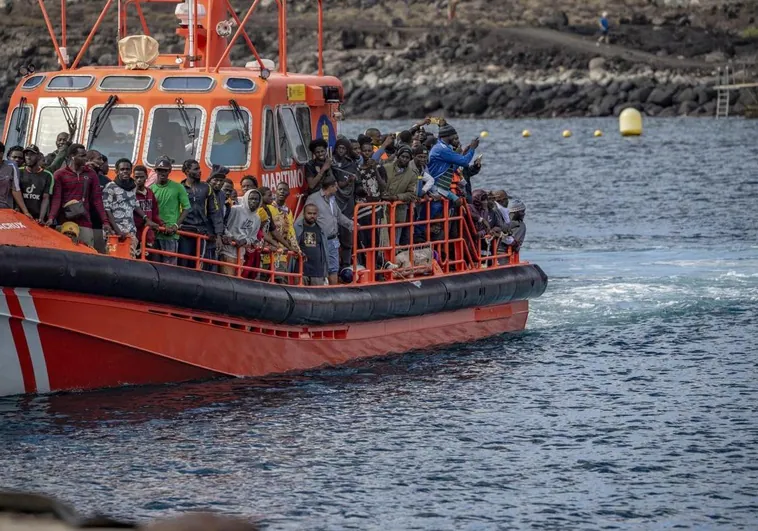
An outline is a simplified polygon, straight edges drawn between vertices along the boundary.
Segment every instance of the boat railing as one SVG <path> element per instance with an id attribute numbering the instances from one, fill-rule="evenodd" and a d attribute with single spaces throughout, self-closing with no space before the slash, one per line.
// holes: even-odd
<path id="1" fill-rule="evenodd" d="M 479 269 L 502 267 L 519 264 L 519 256 L 510 245 L 504 245 L 501 237 L 480 234 L 475 225 L 469 208 L 464 199 L 458 206 L 445 199 L 424 199 L 406 203 L 384 201 L 356 203 L 354 213 L 352 264 L 355 283 L 399 281 L 428 276 L 457 273 Z M 282 249 L 272 249 L 261 245 L 237 247 L 235 242 L 229 242 L 236 249 L 236 260 L 229 262 L 204 256 L 205 245 L 212 237 L 192 232 L 177 231 L 176 235 L 194 240 L 194 252 L 190 255 L 147 246 L 148 229 L 141 236 L 141 260 L 161 261 L 159 257 L 176 258 L 181 267 L 210 272 L 233 272 L 232 276 L 291 285 L 303 285 L 303 254 Z M 157 231 L 166 233 L 163 227 Z"/>
<path id="2" fill-rule="evenodd" d="M 423 199 L 407 203 L 382 201 L 356 204 L 353 217 L 354 222 L 353 241 L 353 268 L 360 281 L 380 281 L 399 280 L 436 274 L 443 274 L 519 264 L 519 257 L 512 246 L 500 243 L 507 236 L 496 237 L 488 235 L 482 236 L 477 232 L 468 206 L 464 200 L 457 206 L 445 199 Z M 399 217 L 406 221 L 396 221 Z"/>
<path id="3" fill-rule="evenodd" d="M 211 272 L 207 266 L 218 268 L 231 268 L 234 272 L 233 276 L 292 285 L 303 285 L 303 259 L 301 254 L 286 250 L 271 249 L 260 246 L 243 246 L 237 247 L 234 241 L 229 242 L 236 248 L 236 262 L 228 262 L 203 256 L 203 243 L 212 240 L 209 236 L 192 232 L 176 231 L 176 235 L 195 240 L 195 250 L 193 255 L 167 251 L 147 246 L 148 230 L 144 230 L 142 235 L 140 244 L 142 252 L 139 258 L 144 261 L 154 261 L 158 257 L 168 257 L 183 261 L 183 267 Z M 245 258 L 248 253 L 255 257 L 253 262 L 261 265 L 246 265 Z M 158 232 L 165 233 L 165 229 L 161 228 Z"/>

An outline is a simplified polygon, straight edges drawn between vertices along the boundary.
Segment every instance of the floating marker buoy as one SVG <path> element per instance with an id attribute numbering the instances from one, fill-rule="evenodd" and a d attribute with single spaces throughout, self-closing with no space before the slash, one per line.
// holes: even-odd
<path id="1" fill-rule="evenodd" d="M 595 130 L 594 135 L 594 137 L 601 137 L 603 136 L 603 132 L 602 131 L 598 129 L 599 130 Z"/>
<path id="2" fill-rule="evenodd" d="M 530 131 L 525 129 L 525 130 L 522 131 L 522 137 L 527 138 L 531 136 L 531 135 Z"/>
<path id="3" fill-rule="evenodd" d="M 483 138 L 487 138 L 489 136 L 489 132 L 487 131 L 483 131 L 480 133 L 480 137 Z"/>
<path id="4" fill-rule="evenodd" d="M 622 136 L 638 136 L 642 134 L 642 115 L 636 108 L 626 108 L 620 113 L 619 120 L 619 128 Z"/>
<path id="5" fill-rule="evenodd" d="M 572 132 L 569 130 L 564 130 L 562 134 L 562 135 L 564 138 L 568 138 L 572 136 Z"/>

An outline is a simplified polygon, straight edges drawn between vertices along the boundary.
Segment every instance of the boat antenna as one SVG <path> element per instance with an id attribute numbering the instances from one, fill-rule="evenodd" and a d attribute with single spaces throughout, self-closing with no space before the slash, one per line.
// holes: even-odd
<path id="1" fill-rule="evenodd" d="M 187 112 L 182 98 L 176 98 L 175 102 L 176 102 L 178 109 L 188 135 L 194 147 L 197 131 L 196 124 L 197 126 L 197 115 L 192 122 L 190 122 L 190 118 Z"/>
<path id="2" fill-rule="evenodd" d="M 22 97 L 19 104 L 20 106 L 20 115 L 17 121 L 15 128 L 17 135 L 16 145 L 24 145 L 24 140 L 26 136 L 27 130 L 27 122 L 29 110 L 28 111 L 27 101 L 28 101 L 26 97 Z"/>
<path id="3" fill-rule="evenodd" d="M 118 96 L 114 95 L 111 95 L 90 127 L 89 132 L 89 139 L 88 144 L 90 148 L 104 127 L 109 118 L 110 115 L 118 100 Z"/>
<path id="4" fill-rule="evenodd" d="M 77 128 L 77 122 L 76 118 L 69 105 L 65 97 L 57 97 L 62 110 L 63 114 L 68 126 L 70 136 L 74 138 Z"/>
<path id="5" fill-rule="evenodd" d="M 234 99 L 230 99 L 229 103 L 232 108 L 233 115 L 237 126 L 237 130 L 240 140 L 245 147 L 245 154 L 248 155 L 248 148 L 251 141 L 251 138 L 248 132 L 249 126 L 246 113 L 245 115 L 238 104 Z"/>

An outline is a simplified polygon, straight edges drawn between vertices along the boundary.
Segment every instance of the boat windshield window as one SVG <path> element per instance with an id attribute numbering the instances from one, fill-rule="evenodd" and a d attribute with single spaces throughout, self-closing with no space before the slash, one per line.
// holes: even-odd
<path id="1" fill-rule="evenodd" d="M 310 107 L 297 107 L 295 112 L 298 126 L 300 130 L 304 144 L 308 146 L 312 140 L 311 120 Z"/>
<path id="2" fill-rule="evenodd" d="M 200 124 L 202 120 L 202 113 L 199 109 L 187 107 L 180 108 L 160 108 L 154 109 L 151 123 L 148 153 L 145 162 L 150 165 L 154 165 L 158 158 L 164 155 L 173 159 L 175 165 L 181 165 L 186 159 L 196 159 L 199 143 L 197 137 L 193 138 L 191 133 L 193 128 L 191 124 Z M 186 117 L 182 115 L 186 112 Z"/>
<path id="3" fill-rule="evenodd" d="M 280 108 L 280 128 L 283 123 L 290 150 L 289 152 L 290 158 L 294 152 L 294 157 L 298 163 L 303 164 L 308 162 L 308 153 L 301 134 L 292 108 L 286 107 Z M 282 153 L 282 162 L 286 160 Z M 280 145 L 282 134 L 280 130 Z"/>
<path id="4" fill-rule="evenodd" d="M 245 109 L 240 109 L 245 122 L 243 126 L 232 109 L 218 110 L 216 114 L 210 151 L 210 165 L 219 164 L 231 168 L 248 166 L 249 140 L 251 135 L 250 126 L 251 120 L 250 113 Z M 242 131 L 243 127 L 247 127 L 247 131 Z"/>
<path id="5" fill-rule="evenodd" d="M 292 163 L 292 149 L 286 133 L 284 124 L 283 123 L 282 114 L 280 111 L 277 115 L 277 127 L 279 151 L 279 161 L 281 167 L 289 167 Z"/>
<path id="6" fill-rule="evenodd" d="M 209 77 L 195 77 L 183 76 L 181 77 L 168 77 L 163 80 L 161 84 L 161 88 L 166 91 L 195 92 L 202 92 L 209 91 L 213 86 L 213 79 Z"/>
<path id="7" fill-rule="evenodd" d="M 276 165 L 276 137 L 274 127 L 274 115 L 272 109 L 266 109 L 264 121 L 264 138 L 263 161 L 263 166 L 267 168 L 274 168 Z"/>
<path id="8" fill-rule="evenodd" d="M 29 105 L 22 105 L 15 108 L 12 112 L 7 137 L 5 142 L 6 146 L 13 146 L 15 145 L 26 146 L 28 137 L 30 121 L 32 113 L 32 107 Z"/>
<path id="9" fill-rule="evenodd" d="M 36 137 L 33 143 L 39 147 L 42 153 L 50 153 L 56 151 L 56 139 L 59 133 L 70 131 L 66 116 L 66 112 L 62 106 L 51 106 L 42 108 L 39 115 L 39 119 L 36 130 Z M 81 126 L 82 113 L 80 108 L 69 106 L 68 109 L 76 125 L 76 131 L 81 131 Z"/>
<path id="10" fill-rule="evenodd" d="M 25 80 L 22 86 L 23 89 L 31 90 L 37 87 L 41 84 L 45 77 L 44 75 L 35 75 L 30 77 Z"/>
<path id="11" fill-rule="evenodd" d="M 51 79 L 47 86 L 48 91 L 49 90 L 72 91 L 85 90 L 93 83 L 93 76 L 73 75 L 60 75 Z"/>
<path id="12" fill-rule="evenodd" d="M 153 79 L 149 76 L 106 76 L 101 81 L 99 87 L 102 90 L 142 91 L 149 89 L 153 82 Z"/>
<path id="13" fill-rule="evenodd" d="M 140 123 L 140 112 L 138 108 L 121 107 L 115 106 L 101 125 L 97 136 L 87 148 L 91 150 L 96 150 L 105 155 L 112 164 L 117 160 L 121 158 L 135 159 L 135 151 Z M 103 110 L 102 106 L 93 110 L 90 123 L 94 123 Z"/>

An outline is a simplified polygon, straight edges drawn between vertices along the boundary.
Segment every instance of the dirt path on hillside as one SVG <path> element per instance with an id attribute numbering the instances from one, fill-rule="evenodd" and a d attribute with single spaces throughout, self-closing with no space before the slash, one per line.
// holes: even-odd
<path id="1" fill-rule="evenodd" d="M 494 39 L 506 39 L 510 41 L 522 42 L 527 41 L 535 47 L 550 48 L 557 46 L 585 55 L 620 59 L 633 63 L 648 65 L 657 68 L 691 71 L 709 72 L 714 70 L 714 65 L 697 60 L 667 56 L 662 57 L 640 50 L 612 44 L 596 46 L 595 38 L 578 35 L 546 28 L 526 27 L 507 27 L 484 29 L 487 33 L 482 40 L 482 46 Z M 355 21 L 340 19 L 326 15 L 324 19 L 324 27 L 330 31 L 341 30 L 367 32 L 381 34 L 391 30 L 403 33 L 417 33 L 432 30 L 427 26 L 393 26 L 370 20 L 362 20 L 357 25 Z M 288 16 L 288 27 L 292 29 L 313 29 L 317 27 L 316 17 L 311 15 Z M 276 18 L 267 14 L 256 18 L 255 26 L 276 28 Z"/>

